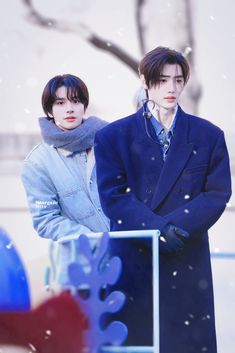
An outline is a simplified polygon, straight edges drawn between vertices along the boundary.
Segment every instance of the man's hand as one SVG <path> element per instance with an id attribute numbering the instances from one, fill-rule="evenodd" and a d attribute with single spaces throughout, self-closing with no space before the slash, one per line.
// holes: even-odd
<path id="1" fill-rule="evenodd" d="M 168 224 L 166 228 L 162 231 L 162 235 L 161 235 L 159 244 L 160 252 L 161 253 L 173 253 L 182 251 L 184 247 L 185 242 L 189 237 L 189 233 L 182 229 L 172 224 Z"/>
<path id="2" fill-rule="evenodd" d="M 189 233 L 181 228 L 174 226 L 173 227 L 175 228 L 175 232 L 180 239 L 185 243 L 190 236 Z"/>

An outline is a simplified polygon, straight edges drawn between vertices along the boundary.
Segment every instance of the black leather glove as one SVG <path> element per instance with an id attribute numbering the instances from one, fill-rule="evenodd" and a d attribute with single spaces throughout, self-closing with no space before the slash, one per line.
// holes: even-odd
<path id="1" fill-rule="evenodd" d="M 175 232 L 177 235 L 184 243 L 189 239 L 190 235 L 189 233 L 181 228 L 174 226 L 175 228 Z"/>
<path id="2" fill-rule="evenodd" d="M 189 238 L 189 233 L 182 229 L 172 224 L 168 224 L 161 234 L 159 244 L 160 253 L 166 253 L 166 254 L 178 252 L 183 250 L 185 241 Z"/>

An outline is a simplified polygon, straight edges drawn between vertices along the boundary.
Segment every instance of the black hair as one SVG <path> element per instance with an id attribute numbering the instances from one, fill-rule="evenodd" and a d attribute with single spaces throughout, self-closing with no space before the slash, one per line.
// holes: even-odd
<path id="1" fill-rule="evenodd" d="M 42 95 L 42 106 L 45 113 L 48 117 L 52 114 L 52 107 L 57 98 L 56 93 L 57 89 L 63 86 L 67 87 L 67 98 L 71 101 L 74 99 L 78 99 L 84 105 L 84 109 L 86 109 L 88 105 L 89 101 L 89 94 L 88 89 L 86 85 L 79 77 L 69 74 L 65 74 L 63 75 L 58 75 L 49 80 L 44 89 Z"/>
<path id="2" fill-rule="evenodd" d="M 190 72 L 190 68 L 187 59 L 183 55 L 183 54 L 175 50 L 165 47 L 157 47 L 145 55 L 140 62 L 139 67 L 139 74 L 144 76 L 146 84 L 148 88 L 155 86 L 160 82 L 160 77 L 162 73 L 165 64 L 177 64 L 181 67 L 184 81 L 184 84 L 186 84 L 189 78 Z"/>

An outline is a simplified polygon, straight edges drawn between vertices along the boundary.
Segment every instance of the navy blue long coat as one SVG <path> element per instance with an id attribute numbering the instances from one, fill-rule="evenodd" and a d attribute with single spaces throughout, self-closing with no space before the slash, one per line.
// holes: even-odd
<path id="1" fill-rule="evenodd" d="M 225 208 L 231 194 L 231 182 L 229 162 L 223 131 L 208 121 L 185 113 L 178 107 L 174 133 L 166 161 L 163 161 L 161 148 L 156 140 L 151 122 L 143 116 L 142 107 L 137 113 L 112 123 L 97 133 L 95 143 L 98 185 L 102 207 L 106 215 L 110 218 L 112 231 L 154 229 L 162 230 L 169 222 L 189 232 L 190 237 L 182 253 L 168 255 L 160 254 L 160 353 L 197 353 L 201 352 L 216 353 L 216 347 L 212 280 L 208 237 L 208 229 L 218 220 Z M 130 244 L 121 249 L 122 257 L 125 264 L 139 275 L 141 285 L 135 283 L 135 273 L 131 280 L 124 276 L 121 285 L 128 296 L 129 306 L 123 314 L 127 321 L 130 334 L 128 344 L 151 344 L 145 328 L 151 305 L 151 299 L 145 296 L 151 285 L 151 268 L 146 256 L 146 248 L 144 244 L 135 259 L 131 258 L 133 251 Z M 135 308 L 142 305 L 143 311 L 139 317 Z M 137 286 L 143 286 L 142 290 Z"/>

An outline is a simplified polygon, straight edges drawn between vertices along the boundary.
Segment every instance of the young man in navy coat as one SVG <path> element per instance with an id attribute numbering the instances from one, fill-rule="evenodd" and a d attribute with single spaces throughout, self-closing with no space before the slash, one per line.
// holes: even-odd
<path id="1" fill-rule="evenodd" d="M 140 78 L 148 98 L 141 109 L 132 115 L 114 122 L 97 133 L 95 145 L 98 184 L 101 204 L 105 213 L 111 220 L 111 231 L 158 229 L 162 232 L 159 244 L 160 258 L 160 353 L 197 353 L 201 352 L 216 353 L 216 343 L 212 279 L 208 235 L 208 230 L 221 216 L 231 195 L 231 182 L 229 160 L 223 131 L 208 121 L 184 112 L 177 103 L 189 77 L 189 65 L 184 56 L 177 51 L 162 47 L 158 47 L 145 55 L 139 66 Z M 120 284 L 127 295 L 127 305 L 120 317 L 128 324 L 129 332 L 128 344 L 151 345 L 151 334 L 145 324 L 151 311 L 151 299 L 144 296 L 151 287 L 151 270 L 147 259 L 148 247 L 144 244 L 135 244 L 140 251 L 131 259 L 134 244 L 126 245 L 120 251 L 128 275 L 124 274 Z M 139 276 L 140 283 L 136 284 L 136 276 Z M 150 272 L 144 272 L 142 265 Z"/>

